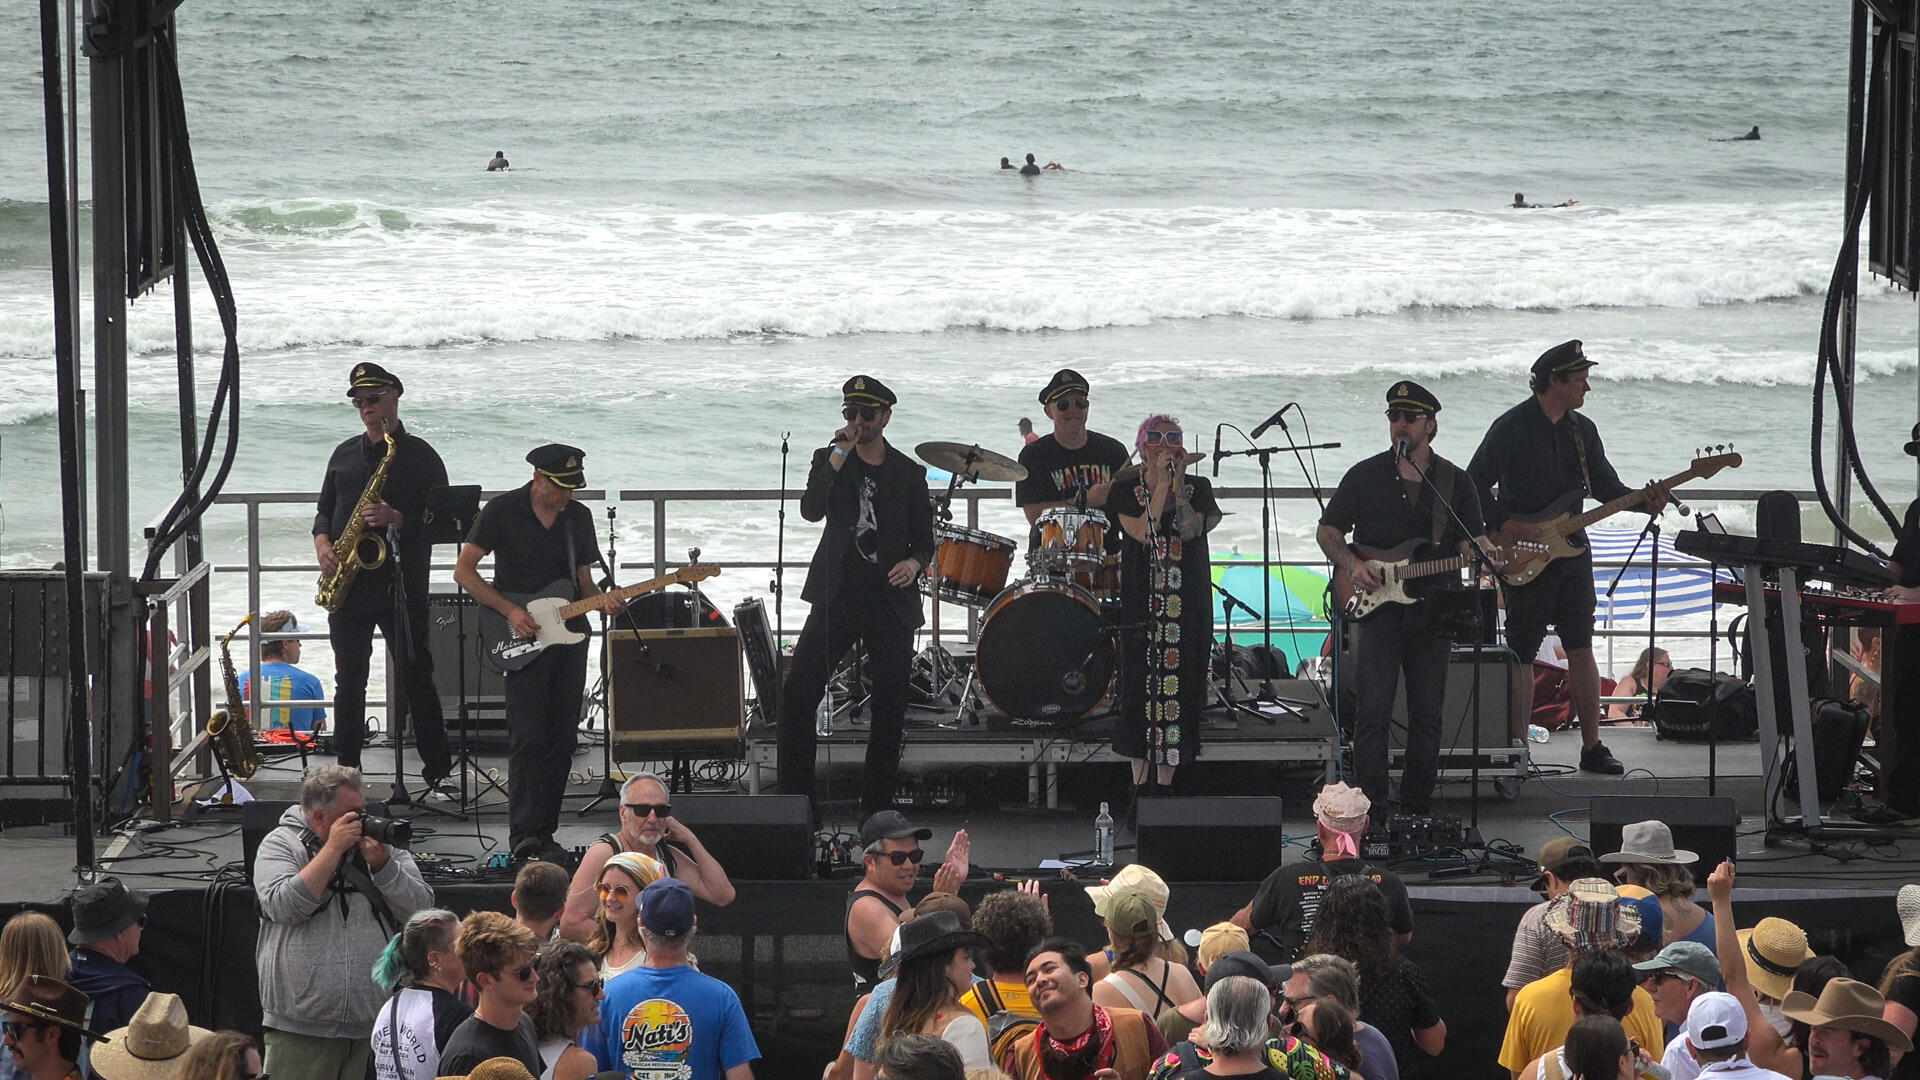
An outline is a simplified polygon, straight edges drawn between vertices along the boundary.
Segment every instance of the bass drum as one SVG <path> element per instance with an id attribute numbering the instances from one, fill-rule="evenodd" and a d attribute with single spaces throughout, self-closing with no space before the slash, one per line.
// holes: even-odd
<path id="1" fill-rule="evenodd" d="M 1115 672 L 1114 643 L 1104 629 L 1098 602 L 1087 591 L 1060 581 L 1043 579 L 1017 584 L 1002 592 L 987 609 L 977 640 L 976 665 L 983 690 L 991 703 L 1012 718 L 1057 721 L 1084 718 L 1105 699 Z"/>
<path id="2" fill-rule="evenodd" d="M 707 627 L 725 627 L 729 625 L 727 619 L 703 593 L 687 590 L 660 590 L 639 595 L 627 604 L 625 615 L 614 620 L 611 625 L 614 630 L 643 629 L 685 629 Z"/>

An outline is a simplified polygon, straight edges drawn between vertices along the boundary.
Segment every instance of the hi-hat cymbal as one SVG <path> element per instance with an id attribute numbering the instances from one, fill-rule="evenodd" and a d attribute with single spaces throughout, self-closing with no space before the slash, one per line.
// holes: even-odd
<path id="1" fill-rule="evenodd" d="M 943 441 L 931 441 L 918 444 L 915 448 L 916 455 L 926 464 L 959 475 L 971 475 L 979 479 L 997 482 L 1015 482 L 1026 479 L 1028 470 L 1014 459 L 971 443 Z"/>
<path id="2" fill-rule="evenodd" d="M 1116 472 L 1112 477 L 1112 482 L 1118 482 L 1135 479 L 1140 476 L 1142 467 L 1141 463 L 1134 463 L 1124 467 Z M 1199 451 L 1188 451 L 1182 463 L 1182 468 L 1205 461 L 1209 455 L 1205 452 Z"/>

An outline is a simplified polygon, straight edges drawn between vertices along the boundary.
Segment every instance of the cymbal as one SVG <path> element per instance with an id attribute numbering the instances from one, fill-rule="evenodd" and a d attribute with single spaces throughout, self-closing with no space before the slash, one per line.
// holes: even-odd
<path id="1" fill-rule="evenodd" d="M 959 475 L 971 475 L 979 479 L 997 482 L 1014 482 L 1026 479 L 1028 470 L 1014 459 L 971 443 L 944 441 L 931 441 L 918 444 L 914 452 L 925 464 Z"/>
<path id="2" fill-rule="evenodd" d="M 1138 478 L 1141 474 L 1142 463 L 1134 463 L 1124 467 L 1116 472 L 1112 477 L 1112 482 L 1119 482 Z M 1199 451 L 1188 451 L 1182 463 L 1182 468 L 1205 461 L 1209 455 L 1205 452 Z"/>

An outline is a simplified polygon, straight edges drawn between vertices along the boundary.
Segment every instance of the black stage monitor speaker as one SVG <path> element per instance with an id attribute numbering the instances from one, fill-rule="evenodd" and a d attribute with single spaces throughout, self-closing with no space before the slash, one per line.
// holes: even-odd
<path id="1" fill-rule="evenodd" d="M 813 832 L 808 799 L 803 795 L 672 794 L 674 817 L 695 831 L 709 852 L 734 880 L 803 880 L 814 876 Z"/>
<path id="2" fill-rule="evenodd" d="M 1146 798 L 1139 803 L 1135 861 L 1149 867 L 1170 882 L 1259 881 L 1285 860 L 1281 798 L 1270 796 L 1200 797 Z"/>
<path id="3" fill-rule="evenodd" d="M 1735 855 L 1735 837 L 1740 818 L 1734 798 L 1723 796 L 1658 796 L 1596 795 L 1591 797 L 1589 844 L 1597 856 L 1620 851 L 1622 832 L 1625 825 L 1648 820 L 1660 820 L 1670 827 L 1677 848 L 1695 851 L 1700 858 L 1692 867 L 1696 881 L 1703 886 L 1707 876 L 1723 860 Z"/>
<path id="4" fill-rule="evenodd" d="M 620 630 L 606 634 L 607 696 L 611 735 L 616 750 L 647 756 L 702 756 L 745 757 L 745 692 L 741 643 L 738 631 L 728 626 L 690 629 Z"/>

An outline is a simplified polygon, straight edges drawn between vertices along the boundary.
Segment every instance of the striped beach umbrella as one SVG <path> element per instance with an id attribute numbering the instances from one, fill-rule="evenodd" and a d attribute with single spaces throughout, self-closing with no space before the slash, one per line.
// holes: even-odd
<path id="1" fill-rule="evenodd" d="M 1651 537 L 1640 544 L 1638 552 L 1633 552 L 1640 530 L 1589 528 L 1587 534 L 1595 562 L 1593 573 L 1597 602 L 1596 618 L 1604 625 L 1645 619 L 1655 599 Z M 1663 532 L 1659 539 L 1657 606 L 1656 618 L 1705 612 L 1711 608 L 1711 589 L 1714 571 L 1706 562 L 1675 550 L 1670 534 Z M 1607 590 L 1618 573 L 1620 581 L 1609 600 Z M 1728 572 L 1720 569 L 1719 580 L 1732 580 Z M 1628 560 L 1630 552 L 1633 556 L 1622 574 L 1620 563 Z"/>

